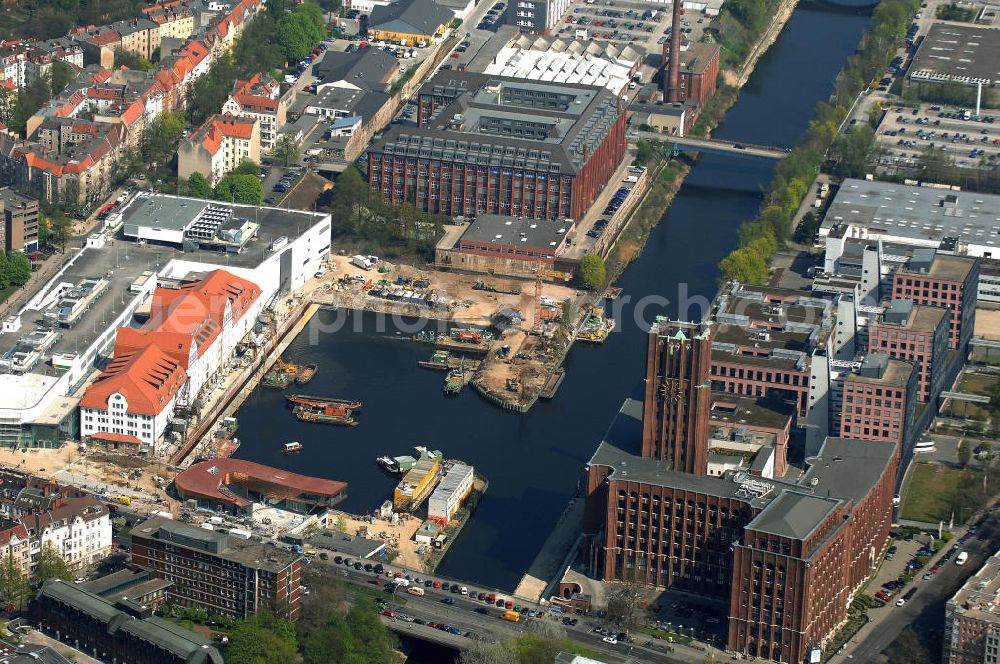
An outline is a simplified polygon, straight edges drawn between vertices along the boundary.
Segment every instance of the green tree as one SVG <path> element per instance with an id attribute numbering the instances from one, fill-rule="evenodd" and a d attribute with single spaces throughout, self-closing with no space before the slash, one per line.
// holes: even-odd
<path id="1" fill-rule="evenodd" d="M 289 134 L 282 134 L 277 140 L 272 150 L 273 156 L 280 161 L 287 167 L 291 163 L 298 161 L 300 155 L 298 142 Z"/>
<path id="2" fill-rule="evenodd" d="M 27 255 L 20 251 L 11 251 L 6 254 L 8 276 L 10 285 L 16 286 L 20 286 L 26 283 L 30 279 L 31 273 L 31 265 Z"/>
<path id="3" fill-rule="evenodd" d="M 151 71 L 156 67 L 151 61 L 140 55 L 135 53 L 118 48 L 114 50 L 114 59 L 115 67 L 124 67 L 132 70 Z"/>
<path id="4" fill-rule="evenodd" d="M 258 205 L 262 202 L 263 194 L 263 188 L 258 176 L 242 175 L 228 175 L 218 182 L 214 189 L 214 196 L 217 200 L 228 201 L 244 204 Z"/>
<path id="5" fill-rule="evenodd" d="M 46 580 L 55 578 L 67 581 L 72 579 L 72 574 L 71 569 L 63 557 L 55 548 L 51 543 L 46 543 L 39 553 L 32 579 L 33 583 L 40 585 Z"/>
<path id="6" fill-rule="evenodd" d="M 41 216 L 40 215 L 38 227 L 38 237 L 39 247 L 44 247 L 48 245 L 51 230 L 49 221 L 47 217 Z"/>
<path id="7" fill-rule="evenodd" d="M 853 178 L 862 177 L 868 170 L 868 165 L 875 146 L 875 132 L 869 125 L 857 125 L 848 129 L 845 133 L 834 141 L 830 151 L 830 157 L 835 163 L 832 171 L 834 175 Z"/>
<path id="8" fill-rule="evenodd" d="M 72 221 L 62 210 L 58 210 L 52 214 L 50 221 L 50 233 L 52 241 L 58 245 L 62 253 L 65 253 L 65 247 L 72 233 L 73 225 Z"/>
<path id="9" fill-rule="evenodd" d="M 252 175 L 259 178 L 260 170 L 260 164 L 250 159 L 243 159 L 240 163 L 232 172 L 233 175 Z"/>
<path id="10" fill-rule="evenodd" d="M 337 532 L 346 533 L 347 531 L 347 521 L 343 515 L 338 515 L 335 521 L 334 528 Z"/>
<path id="11" fill-rule="evenodd" d="M 286 14 L 279 19 L 276 34 L 281 51 L 289 62 L 296 62 L 307 56 L 321 39 L 326 36 L 322 17 L 317 23 L 309 11 L 301 10 L 309 4 L 298 5 L 292 13 Z"/>
<path id="12" fill-rule="evenodd" d="M 326 664 L 330 662 L 360 663 L 373 662 L 387 662 L 391 660 L 395 639 L 391 632 L 382 624 L 370 599 L 364 596 L 356 596 L 354 604 L 345 616 L 335 615 L 322 627 L 312 630 L 305 635 L 302 652 L 304 664 Z"/>
<path id="13" fill-rule="evenodd" d="M 971 460 L 972 453 L 971 448 L 967 441 L 963 439 L 959 443 L 957 449 L 957 454 L 959 465 L 964 468 L 968 466 Z"/>
<path id="14" fill-rule="evenodd" d="M 586 287 L 591 290 L 598 290 L 603 286 L 606 278 L 606 273 L 604 261 L 600 256 L 591 254 L 583 257 L 580 262 L 579 273 L 581 280 Z"/>
<path id="15" fill-rule="evenodd" d="M 12 556 L 8 555 L 0 563 L 0 597 L 7 603 L 14 604 L 19 607 L 23 607 L 23 603 L 30 589 L 26 575 L 22 573 L 21 567 L 14 560 Z"/>
<path id="16" fill-rule="evenodd" d="M 43 76 L 35 80 L 32 84 L 19 88 L 13 103 L 13 108 L 10 114 L 9 128 L 24 137 L 26 129 L 27 120 L 47 102 L 52 96 L 51 84 L 48 78 Z"/>
<path id="17" fill-rule="evenodd" d="M 51 73 L 51 90 L 53 96 L 57 95 L 63 91 L 68 84 L 74 77 L 74 72 L 71 66 L 62 60 L 54 60 L 52 64 Z"/>
<path id="18" fill-rule="evenodd" d="M 634 162 L 639 165 L 644 165 L 648 163 L 653 156 L 654 152 L 652 144 L 646 140 L 640 140 L 637 144 L 637 155 Z"/>
<path id="19" fill-rule="evenodd" d="M 277 618 L 266 612 L 259 612 L 237 622 L 230 633 L 225 655 L 226 664 L 292 664 L 298 660 L 297 648 L 298 646 L 293 623 Z"/>
<path id="20" fill-rule="evenodd" d="M 187 184 L 188 190 L 188 195 L 198 198 L 208 198 L 211 192 L 211 188 L 207 179 L 199 172 L 193 172 L 188 178 Z"/>

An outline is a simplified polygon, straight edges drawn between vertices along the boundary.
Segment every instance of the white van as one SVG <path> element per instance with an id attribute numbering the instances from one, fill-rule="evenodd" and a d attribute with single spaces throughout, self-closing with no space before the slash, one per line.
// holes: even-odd
<path id="1" fill-rule="evenodd" d="M 957 566 L 961 566 L 965 564 L 968 559 L 968 553 L 962 550 L 956 557 L 955 563 Z"/>

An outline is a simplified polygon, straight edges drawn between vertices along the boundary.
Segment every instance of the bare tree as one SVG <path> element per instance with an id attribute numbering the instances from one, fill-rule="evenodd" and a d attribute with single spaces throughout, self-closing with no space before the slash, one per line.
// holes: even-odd
<path id="1" fill-rule="evenodd" d="M 489 643 L 481 641 L 473 640 L 462 653 L 458 661 L 462 664 L 507 664 L 518 661 L 518 655 L 510 646 L 504 643 Z"/>
<path id="2" fill-rule="evenodd" d="M 639 582 L 635 568 L 625 570 L 624 578 L 608 591 L 607 614 L 607 621 L 629 634 L 640 623 L 642 608 L 643 585 Z"/>

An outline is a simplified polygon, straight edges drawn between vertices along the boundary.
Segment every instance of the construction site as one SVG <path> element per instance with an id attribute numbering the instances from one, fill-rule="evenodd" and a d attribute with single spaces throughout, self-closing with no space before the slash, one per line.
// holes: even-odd
<path id="1" fill-rule="evenodd" d="M 435 270 L 382 261 L 372 257 L 330 256 L 329 270 L 318 279 L 309 299 L 315 304 L 428 320 L 428 324 L 412 336 L 433 348 L 419 366 L 447 371 L 444 387 L 445 394 L 455 394 L 468 384 L 490 401 L 510 411 L 525 412 L 540 398 L 552 398 L 562 379 L 561 362 L 574 340 L 600 343 L 614 326 L 594 304 L 595 297 L 569 286 L 571 274 L 541 269 L 529 278 L 520 279 Z"/>

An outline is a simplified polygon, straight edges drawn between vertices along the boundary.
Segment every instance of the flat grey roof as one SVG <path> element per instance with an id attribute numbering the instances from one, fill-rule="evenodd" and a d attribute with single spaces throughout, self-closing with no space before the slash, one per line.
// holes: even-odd
<path id="1" fill-rule="evenodd" d="M 934 23 L 927 32 L 913 60 L 908 75 L 911 80 L 952 81 L 974 84 L 981 80 L 985 86 L 1000 80 L 1000 30 L 980 26 Z"/>
<path id="2" fill-rule="evenodd" d="M 215 531 L 211 531 L 163 517 L 152 517 L 134 527 L 132 531 L 140 536 L 170 542 L 172 545 L 196 551 L 205 551 L 217 556 L 234 561 L 247 567 L 275 572 L 280 572 L 301 557 L 297 554 L 277 547 L 266 546 L 262 543 Z M 193 545 L 184 543 L 189 540 Z"/>
<path id="3" fill-rule="evenodd" d="M 832 495 L 852 500 L 856 500 L 866 495 L 882 476 L 895 453 L 894 443 L 883 441 L 861 441 L 832 437 L 828 437 L 820 449 L 819 455 L 805 459 L 809 469 L 799 483 L 804 487 L 810 487 L 815 495 Z"/>
<path id="4" fill-rule="evenodd" d="M 464 241 L 489 244 L 536 248 L 553 251 L 563 242 L 571 226 L 561 221 L 529 219 L 519 219 L 514 217 L 491 214 L 482 214 L 466 229 L 459 240 L 459 246 Z"/>
<path id="5" fill-rule="evenodd" d="M 805 539 L 842 502 L 838 499 L 816 496 L 789 490 L 782 492 L 754 518 L 747 528 L 756 531 L 797 539 Z"/>
<path id="6" fill-rule="evenodd" d="M 384 542 L 351 535 L 331 530 L 325 530 L 305 540 L 314 547 L 326 549 L 344 554 L 361 558 L 367 558 L 373 555 L 385 547 Z"/>
<path id="7" fill-rule="evenodd" d="M 539 83 L 508 77 L 446 70 L 440 72 L 419 88 L 419 94 L 438 97 L 444 100 L 424 122 L 424 127 L 391 126 L 371 149 L 372 154 L 399 155 L 502 167 L 564 173 L 577 173 L 598 148 L 620 116 L 617 97 L 602 87 L 565 83 Z"/>
<path id="8" fill-rule="evenodd" d="M 192 198 L 168 196 L 137 196 L 127 208 L 128 212 L 125 216 L 125 224 L 176 230 L 182 230 L 188 227 L 209 205 L 210 201 Z"/>
<path id="9" fill-rule="evenodd" d="M 869 236 L 890 236 L 898 241 L 912 240 L 915 244 L 936 245 L 946 237 L 953 237 L 964 243 L 984 245 L 1000 249 L 1000 196 L 988 194 L 856 179 L 846 179 L 838 190 L 821 226 L 825 235 L 835 224 L 845 223 L 864 229 Z"/>
<path id="10" fill-rule="evenodd" d="M 888 442 L 850 440 L 839 438 L 827 438 L 816 457 L 805 459 L 810 468 L 796 483 L 730 473 L 722 477 L 696 475 L 672 471 L 666 462 L 640 456 L 642 429 L 642 403 L 636 396 L 641 390 L 641 384 L 635 394 L 624 402 L 588 465 L 600 465 L 612 468 L 608 480 L 623 480 L 673 488 L 744 501 L 751 507 L 762 510 L 746 527 L 800 539 L 809 535 L 842 500 L 856 501 L 866 495 L 887 470 L 894 453 L 894 445 Z M 765 490 L 763 494 L 748 495 L 740 488 L 746 480 Z"/>

